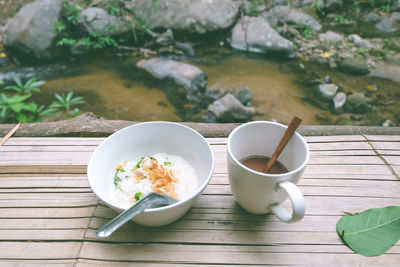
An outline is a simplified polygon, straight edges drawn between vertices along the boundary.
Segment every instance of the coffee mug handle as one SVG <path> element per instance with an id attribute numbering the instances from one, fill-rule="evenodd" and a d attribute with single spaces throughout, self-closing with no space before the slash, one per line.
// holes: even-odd
<path id="1" fill-rule="evenodd" d="M 277 185 L 278 189 L 279 187 L 286 191 L 290 199 L 292 205 L 293 215 L 289 214 L 281 205 L 277 204 L 270 206 L 275 215 L 283 222 L 288 223 L 294 222 L 300 220 L 304 217 L 305 211 L 305 203 L 304 198 L 299 188 L 293 183 L 288 181 L 283 181 L 285 182 L 281 182 Z"/>

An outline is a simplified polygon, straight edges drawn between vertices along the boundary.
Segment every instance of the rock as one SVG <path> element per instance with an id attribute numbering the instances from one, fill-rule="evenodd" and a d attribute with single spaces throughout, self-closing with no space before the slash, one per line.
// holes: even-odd
<path id="1" fill-rule="evenodd" d="M 298 8 L 306 7 L 307 6 L 311 6 L 313 4 L 313 0 L 296 0 L 298 1 L 294 1 L 293 5 Z"/>
<path id="2" fill-rule="evenodd" d="M 9 49 L 28 57 L 39 59 L 50 59 L 56 57 L 59 50 L 55 43 L 56 34 L 54 30 L 54 26 L 61 16 L 62 0 L 38 0 L 34 2 L 24 5 L 13 18 L 9 20 L 6 29 L 6 35 L 5 46 Z"/>
<path id="3" fill-rule="evenodd" d="M 215 117 L 217 122 L 245 122 L 251 120 L 255 112 L 254 108 L 250 107 L 246 107 L 237 99 L 232 95 L 228 93 L 223 97 L 217 100 L 208 106 L 208 111 Z"/>
<path id="4" fill-rule="evenodd" d="M 345 93 L 341 92 L 340 92 L 336 94 L 333 99 L 334 110 L 339 113 L 342 113 L 344 110 L 346 102 L 347 97 Z"/>
<path id="5" fill-rule="evenodd" d="M 398 27 L 394 25 L 393 24 L 392 20 L 387 17 L 384 17 L 381 21 L 376 24 L 375 27 L 378 31 L 385 33 L 389 33 L 396 32 L 398 29 Z"/>
<path id="6" fill-rule="evenodd" d="M 248 106 L 250 105 L 253 97 L 253 93 L 252 92 L 249 88 L 245 87 L 239 87 L 234 89 L 229 93 L 231 94 L 237 98 L 243 105 Z"/>
<path id="7" fill-rule="evenodd" d="M 397 125 L 392 121 L 392 120 L 389 119 L 385 120 L 385 122 L 381 125 L 384 127 L 393 127 Z"/>
<path id="8" fill-rule="evenodd" d="M 329 75 L 325 75 L 327 76 L 324 76 L 323 81 L 326 83 L 330 83 L 331 81 L 331 77 Z"/>
<path id="9" fill-rule="evenodd" d="M 391 20 L 400 21 L 400 12 L 393 12 L 391 18 L 393 19 Z"/>
<path id="10" fill-rule="evenodd" d="M 194 50 L 192 45 L 188 43 L 178 42 L 175 43 L 176 48 L 182 51 L 186 54 L 190 56 L 195 56 L 195 50 Z"/>
<path id="11" fill-rule="evenodd" d="M 156 39 L 155 43 L 160 46 L 167 46 L 171 45 L 175 42 L 173 33 L 171 29 L 167 29 L 164 33 L 160 34 Z"/>
<path id="12" fill-rule="evenodd" d="M 359 93 L 354 93 L 348 96 L 346 104 L 346 109 L 348 112 L 360 114 L 365 113 L 369 110 L 368 100 L 366 96 L 362 93 L 358 92 Z"/>
<path id="13" fill-rule="evenodd" d="M 35 77 L 39 80 L 45 80 L 47 79 L 76 74 L 76 70 L 74 70 L 73 66 L 63 64 L 55 63 L 57 64 L 43 65 L 45 66 L 26 67 L 16 68 L 8 71 L 4 71 L 0 72 L 0 78 L 4 83 L 8 85 L 10 84 L 14 84 L 14 78 L 19 77 L 22 81 L 26 81 L 30 79 Z"/>
<path id="14" fill-rule="evenodd" d="M 395 64 L 390 64 L 383 62 L 379 61 L 381 62 L 377 62 L 375 66 L 376 68 L 372 70 L 371 75 L 371 76 L 376 77 L 388 79 L 396 82 L 400 83 L 400 74 L 399 76 L 400 70 L 400 66 Z"/>
<path id="15" fill-rule="evenodd" d="M 269 24 L 264 18 L 260 17 L 242 17 L 239 21 L 233 28 L 231 37 L 230 44 L 234 49 L 259 53 L 278 52 L 284 53 L 290 56 L 294 55 L 293 54 L 293 43 L 279 35 Z"/>
<path id="16" fill-rule="evenodd" d="M 400 11 L 400 0 L 396 0 L 398 1 L 394 1 L 392 7 L 391 6 L 391 11 Z"/>
<path id="17" fill-rule="evenodd" d="M 137 67 L 145 70 L 153 76 L 158 79 L 167 79 L 171 80 L 178 85 L 181 86 L 187 90 L 187 94 L 195 94 L 199 92 L 204 90 L 207 81 L 205 73 L 200 69 L 194 66 L 184 63 L 176 61 L 163 58 L 151 58 L 153 59 L 142 60 L 136 63 Z"/>
<path id="18" fill-rule="evenodd" d="M 281 20 L 287 23 L 291 24 L 308 26 L 312 28 L 316 32 L 321 31 L 322 27 L 318 21 L 317 21 L 311 16 L 288 6 L 275 6 L 267 12 L 263 14 L 263 17 L 267 18 L 273 27 L 276 25 L 278 20 Z"/>
<path id="19" fill-rule="evenodd" d="M 335 12 L 343 8 L 343 0 L 325 0 L 324 3 L 324 5 L 322 7 L 323 10 L 327 12 Z"/>
<path id="20" fill-rule="evenodd" d="M 79 19 L 80 22 L 88 33 L 101 36 L 105 36 L 116 35 L 124 33 L 130 30 L 127 24 L 126 24 L 118 18 L 110 14 L 105 10 L 101 8 L 95 7 L 89 7 L 81 12 Z"/>
<path id="21" fill-rule="evenodd" d="M 344 39 L 342 35 L 338 33 L 330 31 L 328 31 L 328 32 L 320 34 L 321 39 L 324 41 L 328 41 L 334 43 L 336 43 L 342 41 Z"/>
<path id="22" fill-rule="evenodd" d="M 378 14 L 374 12 L 372 12 L 368 13 L 366 16 L 365 14 L 364 21 L 369 23 L 378 21 L 379 17 L 379 14 Z"/>
<path id="23" fill-rule="evenodd" d="M 206 0 L 194 0 L 190 1 L 184 0 L 168 0 L 160 1 L 138 0 L 132 0 L 125 5 L 129 9 L 134 8 L 134 13 L 136 17 L 144 20 L 146 24 L 154 26 L 156 28 L 169 28 L 175 31 L 183 31 L 202 34 L 208 32 L 224 29 L 229 27 L 235 23 L 239 14 L 239 5 L 231 0 Z"/>
<path id="24" fill-rule="evenodd" d="M 355 34 L 352 34 L 348 36 L 348 40 L 352 41 L 353 42 L 355 46 L 360 47 L 367 49 L 371 49 L 372 48 L 372 44 L 368 41 L 361 38 L 359 35 Z"/>
<path id="25" fill-rule="evenodd" d="M 339 63 L 339 70 L 340 70 L 345 73 L 353 75 L 362 75 L 370 73 L 367 63 L 366 59 L 359 57 L 355 57 L 357 58 L 347 58 L 343 60 Z"/>
<path id="26" fill-rule="evenodd" d="M 329 100 L 333 99 L 338 90 L 338 86 L 336 84 L 330 83 L 332 84 L 320 84 L 318 88 L 319 88 L 319 91 L 323 98 Z"/>
<path id="27" fill-rule="evenodd" d="M 77 43 L 71 46 L 70 51 L 72 55 L 83 55 L 87 53 L 90 49 L 90 47 L 81 40 L 80 39 Z"/>

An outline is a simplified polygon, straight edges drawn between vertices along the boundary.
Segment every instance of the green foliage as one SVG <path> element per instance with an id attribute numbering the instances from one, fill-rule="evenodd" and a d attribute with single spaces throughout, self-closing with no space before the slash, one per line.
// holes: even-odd
<path id="1" fill-rule="evenodd" d="M 354 215 L 345 215 L 338 221 L 336 227 L 337 232 L 344 242 L 356 253 L 366 256 L 377 256 L 384 253 L 400 239 L 400 206 L 390 206 L 383 208 L 370 209 Z"/>
<path id="2" fill-rule="evenodd" d="M 57 98 L 49 108 L 43 105 L 39 105 L 31 99 L 33 92 L 40 92 L 39 86 L 43 85 L 45 81 L 39 81 L 35 78 L 29 79 L 25 84 L 18 78 L 14 78 L 15 85 L 7 86 L 1 89 L 7 91 L 14 91 L 10 94 L 0 93 L 0 122 L 31 122 L 42 121 L 44 117 L 55 116 L 59 114 L 67 114 L 73 116 L 77 115 L 79 113 L 79 109 L 74 108 L 71 112 L 72 106 L 85 103 L 82 97 L 78 97 L 72 98 L 72 92 L 68 93 L 63 108 L 53 104 L 59 102 Z M 3 81 L 0 81 L 0 85 L 2 85 Z"/>
<path id="3" fill-rule="evenodd" d="M 79 4 L 75 3 L 65 2 L 63 4 L 63 8 L 65 9 L 66 17 L 67 21 L 75 25 L 78 25 L 79 23 L 79 17 L 81 10 L 82 12 L 82 8 Z"/>
<path id="4" fill-rule="evenodd" d="M 84 97 L 73 97 L 74 93 L 71 91 L 67 93 L 60 93 L 62 94 L 55 93 L 54 97 L 55 96 L 56 100 L 51 103 L 50 108 L 60 111 L 62 116 L 73 117 L 77 115 L 80 111 L 80 109 L 75 106 L 80 105 L 81 105 L 86 103 L 83 98 Z"/>
<path id="5" fill-rule="evenodd" d="M 16 77 L 14 79 L 15 85 L 9 86 L 7 86 L 3 89 L 8 90 L 10 90 L 18 92 L 24 94 L 30 94 L 33 92 L 40 92 L 40 90 L 38 87 L 46 83 L 43 81 L 35 81 L 37 80 L 36 78 L 32 78 L 28 80 L 25 84 L 23 84 L 20 78 Z"/>

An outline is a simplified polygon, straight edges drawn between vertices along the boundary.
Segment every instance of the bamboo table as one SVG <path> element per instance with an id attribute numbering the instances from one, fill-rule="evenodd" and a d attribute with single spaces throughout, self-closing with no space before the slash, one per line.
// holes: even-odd
<path id="1" fill-rule="evenodd" d="M 196 264 L 209 265 L 316 265 L 361 265 L 400 266 L 400 241 L 383 255 L 376 257 L 365 257 L 355 254 L 343 244 L 335 230 L 336 222 L 346 212 L 357 212 L 367 209 L 400 204 L 400 136 L 384 136 L 357 135 L 351 136 L 306 137 L 311 151 L 311 158 L 300 184 L 301 189 L 305 196 L 307 206 L 306 215 L 302 221 L 292 224 L 284 224 L 271 215 L 257 216 L 246 213 L 235 203 L 229 187 L 226 168 L 226 138 L 209 138 L 216 160 L 214 174 L 210 184 L 189 212 L 177 222 L 161 228 L 147 228 L 130 222 L 106 240 L 98 240 L 95 235 L 96 230 L 117 214 L 99 201 L 91 191 L 86 178 L 86 165 L 93 151 L 104 138 L 11 138 L 0 150 L 0 265 L 32 264 L 66 266 L 74 265 L 81 266 L 137 264 L 141 266 L 177 264 L 188 266 Z"/>

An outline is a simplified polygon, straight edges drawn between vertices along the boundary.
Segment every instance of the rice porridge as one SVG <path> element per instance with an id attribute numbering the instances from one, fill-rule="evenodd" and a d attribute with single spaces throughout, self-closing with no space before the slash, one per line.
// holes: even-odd
<path id="1" fill-rule="evenodd" d="M 168 195 L 176 198 L 180 201 L 190 197 L 198 189 L 198 177 L 193 167 L 185 160 L 181 157 L 164 153 L 157 153 L 156 155 L 143 157 L 135 161 L 126 161 L 117 165 L 115 170 L 113 195 L 123 208 L 128 208 L 145 196 L 152 192 Z"/>

